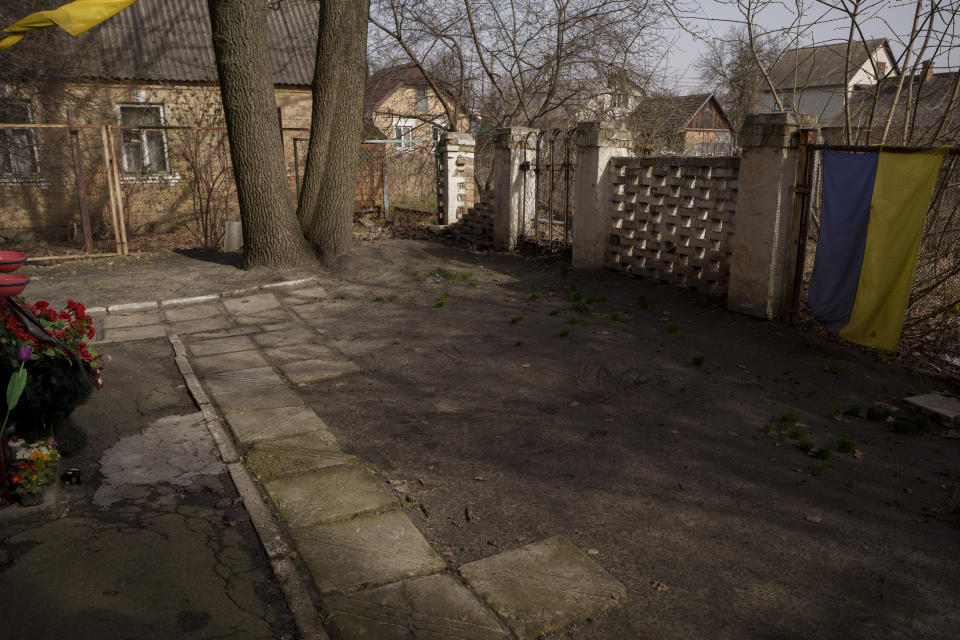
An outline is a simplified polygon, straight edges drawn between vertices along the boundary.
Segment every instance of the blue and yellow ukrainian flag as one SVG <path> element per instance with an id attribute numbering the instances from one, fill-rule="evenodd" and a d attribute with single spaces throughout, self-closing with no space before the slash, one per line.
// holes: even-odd
<path id="1" fill-rule="evenodd" d="M 913 279 L 928 206 L 947 150 L 943 148 L 912 153 L 893 153 L 880 150 L 872 153 L 849 153 L 827 150 L 823 152 L 822 211 L 821 227 L 809 289 L 809 304 L 814 316 L 825 326 L 851 342 L 888 350 L 896 350 L 900 338 Z"/>
<path id="2" fill-rule="evenodd" d="M 2 31 L 13 34 L 0 39 L 0 50 L 8 48 L 20 41 L 29 31 L 56 26 L 60 27 L 72 35 L 76 36 L 103 22 L 133 4 L 137 0 L 75 0 L 56 9 L 36 12 L 27 16 L 8 27 L 2 29 Z"/>

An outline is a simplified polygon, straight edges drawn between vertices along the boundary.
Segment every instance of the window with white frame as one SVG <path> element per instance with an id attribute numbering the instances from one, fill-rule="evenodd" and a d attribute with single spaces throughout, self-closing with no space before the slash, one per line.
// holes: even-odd
<path id="1" fill-rule="evenodd" d="M 415 120 L 403 118 L 395 120 L 394 127 L 394 139 L 400 141 L 396 145 L 397 151 L 410 150 L 414 147 L 413 136 L 413 129 L 417 123 Z"/>
<path id="2" fill-rule="evenodd" d="M 24 176 L 31 176 L 39 174 L 39 165 L 37 149 L 36 129 L 4 128 L 0 130 L 0 175 L 17 177 Z M 26 99 L 6 97 L 0 97 L 0 123 L 17 124 L 21 123 L 26 124 L 33 122 L 30 101 Z"/>
<path id="3" fill-rule="evenodd" d="M 611 106 L 615 108 L 625 108 L 629 107 L 629 94 L 625 93 L 613 93 L 611 99 Z"/>
<path id="4" fill-rule="evenodd" d="M 122 167 L 124 172 L 132 174 L 153 173 L 164 173 L 169 171 L 169 164 L 165 132 L 157 129 L 122 129 Z M 163 125 L 163 106 L 159 104 L 121 104 L 117 106 L 119 122 L 121 125 L 142 127 Z"/>

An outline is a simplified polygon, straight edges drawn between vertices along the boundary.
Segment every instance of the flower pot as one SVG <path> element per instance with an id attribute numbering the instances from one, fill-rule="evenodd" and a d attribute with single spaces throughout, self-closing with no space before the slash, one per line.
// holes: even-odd
<path id="1" fill-rule="evenodd" d="M 29 278 L 21 276 L 11 275 L 5 273 L 0 275 L 0 297 L 8 297 L 18 295 L 25 287 L 29 283 Z"/>
<path id="2" fill-rule="evenodd" d="M 42 492 L 34 494 L 30 493 L 18 494 L 18 500 L 22 506 L 26 507 L 29 506 L 36 506 L 42 504 L 44 501 L 44 497 Z"/>
<path id="3" fill-rule="evenodd" d="M 22 252 L 12 251 L 0 251 L 0 273 L 12 273 L 25 263 L 27 257 Z"/>

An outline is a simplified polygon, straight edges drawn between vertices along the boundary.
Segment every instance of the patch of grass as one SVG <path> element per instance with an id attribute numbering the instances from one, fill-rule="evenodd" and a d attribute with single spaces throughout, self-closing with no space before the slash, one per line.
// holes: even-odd
<path id="1" fill-rule="evenodd" d="M 623 318 L 619 312 L 613 312 L 607 316 L 607 320 L 613 323 L 619 324 L 623 322 Z"/>
<path id="2" fill-rule="evenodd" d="M 819 478 L 823 476 L 830 467 L 829 463 L 824 461 L 816 465 L 811 471 L 812 475 Z"/>
<path id="3" fill-rule="evenodd" d="M 830 449 L 826 447 L 819 447 L 812 451 L 814 457 L 822 460 L 826 460 L 830 458 L 832 454 Z"/>
<path id="4" fill-rule="evenodd" d="M 817 393 L 817 389 L 813 388 L 811 388 L 807 390 L 806 396 L 809 397 L 814 397 Z"/>
<path id="5" fill-rule="evenodd" d="M 860 405 L 856 404 L 852 404 L 842 411 L 843 415 L 850 416 L 859 417 L 863 414 L 863 409 Z"/>
<path id="6" fill-rule="evenodd" d="M 569 263 L 560 263 L 559 268 L 561 275 L 566 276 L 567 276 L 570 270 L 570 266 Z"/>
<path id="7" fill-rule="evenodd" d="M 445 303 L 449 298 L 448 293 L 443 291 L 437 299 L 435 305 L 438 308 L 443 307 Z"/>
<path id="8" fill-rule="evenodd" d="M 773 423 L 767 423 L 762 428 L 763 432 L 769 434 L 773 432 L 774 428 L 774 427 Z"/>
<path id="9" fill-rule="evenodd" d="M 593 315 L 594 311 L 593 307 L 589 305 L 582 302 L 575 302 L 572 306 L 573 310 L 588 316 Z"/>
<path id="10" fill-rule="evenodd" d="M 701 307 L 705 307 L 709 305 L 709 299 L 703 296 L 698 296 L 695 301 L 696 306 Z"/>
<path id="11" fill-rule="evenodd" d="M 535 287 L 533 287 L 529 295 L 529 300 L 540 300 L 544 297 L 541 291 Z"/>
<path id="12" fill-rule="evenodd" d="M 568 337 L 570 333 L 570 331 L 568 330 L 564 330 L 559 333 L 560 338 L 561 337 Z"/>
<path id="13" fill-rule="evenodd" d="M 921 395 L 928 394 L 933 392 L 934 388 L 931 382 L 923 378 L 920 383 L 918 383 L 914 393 L 914 395 Z"/>
<path id="14" fill-rule="evenodd" d="M 337 294 L 333 296 L 333 300 L 342 300 L 346 298 L 345 294 Z"/>
<path id="15" fill-rule="evenodd" d="M 831 417 L 831 418 L 843 415 L 844 413 L 844 408 L 839 406 L 832 407 L 827 413 L 827 417 Z"/>
<path id="16" fill-rule="evenodd" d="M 550 311 L 549 315 L 553 316 L 557 316 L 559 312 L 557 309 L 555 309 Z"/>
<path id="17" fill-rule="evenodd" d="M 747 384 L 752 385 L 750 386 L 760 387 L 761 383 L 760 379 L 758 378 L 751 378 L 747 380 Z"/>
<path id="18" fill-rule="evenodd" d="M 801 441 L 805 439 L 806 433 L 805 429 L 795 426 L 786 431 L 787 436 L 789 439 Z"/>
<path id="19" fill-rule="evenodd" d="M 565 288 L 565 293 L 568 299 L 569 300 L 574 302 L 582 300 L 582 295 L 577 289 L 575 285 L 570 285 Z"/>
<path id="20" fill-rule="evenodd" d="M 675 334 L 679 333 L 680 329 L 678 325 L 673 323 L 669 323 L 666 328 L 666 332 L 671 335 L 675 335 Z"/>
<path id="21" fill-rule="evenodd" d="M 871 421 L 878 422 L 886 420 L 886 418 L 890 416 L 892 412 L 887 407 L 873 406 L 867 407 L 866 415 L 867 419 Z"/>
<path id="22" fill-rule="evenodd" d="M 794 425 L 798 422 L 798 418 L 795 413 L 791 412 L 784 412 L 780 417 L 780 421 L 783 425 L 788 426 Z"/>
<path id="23" fill-rule="evenodd" d="M 515 317 L 511 317 L 510 322 L 513 324 L 517 324 L 523 321 L 524 317 L 522 316 L 513 316 Z"/>
<path id="24" fill-rule="evenodd" d="M 387 301 L 391 302 L 395 301 L 398 297 L 396 294 L 389 296 L 387 299 Z"/>
<path id="25" fill-rule="evenodd" d="M 705 357 L 702 355 L 694 355 L 691 361 L 693 365 L 698 366 L 703 366 L 703 365 L 705 361 Z"/>
<path id="26" fill-rule="evenodd" d="M 604 294 L 599 296 L 591 296 L 586 299 L 587 304 L 593 304 L 606 302 L 607 298 Z"/>
<path id="27" fill-rule="evenodd" d="M 524 345 L 524 341 L 520 340 L 517 340 L 514 344 L 515 347 L 523 347 Z"/>
<path id="28" fill-rule="evenodd" d="M 814 444 L 805 438 L 800 438 L 796 443 L 797 448 L 806 453 L 808 453 L 814 448 Z"/>
<path id="29" fill-rule="evenodd" d="M 846 437 L 841 437 L 838 441 L 836 446 L 836 450 L 841 453 L 848 454 L 853 454 L 856 449 L 855 441 L 853 439 Z"/>
<path id="30" fill-rule="evenodd" d="M 642 310 L 648 311 L 652 310 L 652 305 L 646 297 L 641 295 L 637 297 L 634 304 Z"/>
<path id="31" fill-rule="evenodd" d="M 923 415 L 917 415 L 913 417 L 902 417 L 895 419 L 892 428 L 895 433 L 904 434 L 915 434 L 925 431 L 929 424 L 928 418 Z"/>
<path id="32" fill-rule="evenodd" d="M 842 371 L 842 369 L 839 363 L 832 361 L 828 361 L 825 365 L 824 370 L 838 377 Z"/>
<path id="33" fill-rule="evenodd" d="M 375 302 L 384 302 L 385 300 L 385 298 L 381 296 L 377 296 L 372 300 Z"/>

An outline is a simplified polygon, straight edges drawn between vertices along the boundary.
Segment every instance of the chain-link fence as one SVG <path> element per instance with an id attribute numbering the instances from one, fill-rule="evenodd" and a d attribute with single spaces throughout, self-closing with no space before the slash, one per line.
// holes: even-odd
<path id="1" fill-rule="evenodd" d="M 222 127 L 193 127 L 159 126 L 146 122 L 124 126 L 40 124 L 0 125 L 0 240 L 23 249 L 33 256 L 185 249 L 218 250 L 222 244 L 226 221 L 240 219 L 226 130 Z M 365 144 L 361 147 L 354 203 L 355 214 L 382 218 L 387 206 L 389 175 L 386 144 Z M 302 137 L 304 129 L 284 129 L 284 154 L 291 190 L 301 188 L 309 138 Z M 396 188 L 400 199 L 415 192 L 409 181 L 396 177 Z M 432 165 L 421 180 L 430 185 L 435 209 Z M 415 176 L 413 164 L 403 170 Z"/>
<path id="2" fill-rule="evenodd" d="M 960 149 L 951 149 L 943 164 L 928 211 L 905 320 L 901 348 L 904 352 L 917 352 L 939 359 L 944 356 L 954 359 L 953 364 L 960 362 Z M 809 218 L 805 257 L 802 273 L 801 308 L 809 312 L 807 304 L 807 288 L 812 274 L 820 228 L 822 196 L 822 149 L 812 147 L 808 152 L 810 194 L 807 214 Z M 859 150 L 864 153 L 877 153 L 875 148 L 864 147 Z M 808 324 L 813 325 L 812 318 L 807 314 Z M 857 152 L 856 148 L 845 148 L 851 152 Z"/>

